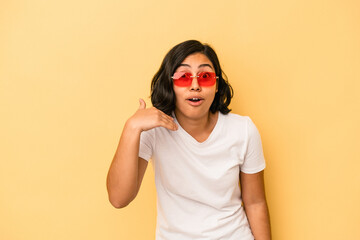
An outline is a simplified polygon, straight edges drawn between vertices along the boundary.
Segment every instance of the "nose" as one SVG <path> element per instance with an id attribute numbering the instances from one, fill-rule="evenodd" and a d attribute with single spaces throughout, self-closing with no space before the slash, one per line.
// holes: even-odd
<path id="1" fill-rule="evenodd" d="M 197 77 L 195 77 L 197 76 L 193 77 L 191 86 L 190 90 L 195 91 L 200 91 L 201 89 L 199 84 L 198 83 Z"/>

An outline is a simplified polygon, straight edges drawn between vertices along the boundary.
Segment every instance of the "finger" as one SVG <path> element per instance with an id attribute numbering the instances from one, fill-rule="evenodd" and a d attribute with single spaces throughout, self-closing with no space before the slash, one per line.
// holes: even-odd
<path id="1" fill-rule="evenodd" d="M 153 110 L 155 115 L 157 116 L 158 120 L 175 121 L 173 120 L 175 119 L 170 116 L 166 114 L 160 110 L 154 107 L 151 109 Z"/>
<path id="2" fill-rule="evenodd" d="M 141 98 L 140 97 L 139 102 L 140 104 L 139 109 L 145 109 L 146 108 L 146 104 L 144 100 Z"/>
<path id="3" fill-rule="evenodd" d="M 173 120 L 175 119 L 170 116 L 164 113 L 161 113 L 160 116 L 161 118 L 166 120 L 169 121 L 175 121 Z"/>
<path id="4" fill-rule="evenodd" d="M 170 116 L 161 110 L 155 107 L 152 107 L 152 109 L 156 111 L 156 112 L 162 116 L 164 116 L 170 119 L 175 119 L 171 116 Z"/>
<path id="5" fill-rule="evenodd" d="M 165 124 L 161 127 L 163 127 L 172 131 L 176 131 L 178 129 L 176 125 L 169 124 Z"/>
<path id="6" fill-rule="evenodd" d="M 175 119 L 173 117 L 168 115 L 168 114 L 165 113 L 160 110 L 158 110 L 161 116 L 164 117 L 169 120 L 173 121 Z"/>
<path id="7" fill-rule="evenodd" d="M 163 115 L 161 115 L 161 119 L 162 121 L 170 126 L 170 125 L 174 127 L 177 126 L 174 119 L 171 117 L 165 114 Z"/>
<path id="8" fill-rule="evenodd" d="M 166 119 L 165 118 L 161 120 L 160 124 L 161 126 L 173 131 L 176 131 L 178 128 L 177 124 L 172 120 Z"/>

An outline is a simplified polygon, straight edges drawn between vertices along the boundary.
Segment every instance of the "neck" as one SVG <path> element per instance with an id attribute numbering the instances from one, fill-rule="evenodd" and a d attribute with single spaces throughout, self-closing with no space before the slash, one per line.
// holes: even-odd
<path id="1" fill-rule="evenodd" d="M 218 112 L 214 113 L 214 114 L 209 111 L 208 113 L 202 116 L 196 118 L 192 118 L 184 115 L 179 112 L 180 111 L 175 110 L 175 114 L 178 122 L 184 130 L 194 137 L 194 138 L 199 139 L 206 138 L 211 132 L 215 126 L 217 121 Z"/>

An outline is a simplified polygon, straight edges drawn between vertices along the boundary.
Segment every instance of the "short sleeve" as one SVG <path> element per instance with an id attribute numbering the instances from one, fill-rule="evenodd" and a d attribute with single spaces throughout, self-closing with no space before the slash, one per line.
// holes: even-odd
<path id="1" fill-rule="evenodd" d="M 247 143 L 243 165 L 241 166 L 241 170 L 242 172 L 250 174 L 255 173 L 262 171 L 265 167 L 265 160 L 262 146 L 261 137 L 258 130 L 255 125 L 252 121 L 250 117 L 246 117 L 248 118 L 247 125 Z"/>
<path id="2" fill-rule="evenodd" d="M 152 130 L 144 131 L 142 132 L 140 136 L 139 155 L 139 156 L 147 161 L 149 161 L 152 156 L 154 147 L 154 133 L 155 135 L 154 129 L 150 129 Z"/>

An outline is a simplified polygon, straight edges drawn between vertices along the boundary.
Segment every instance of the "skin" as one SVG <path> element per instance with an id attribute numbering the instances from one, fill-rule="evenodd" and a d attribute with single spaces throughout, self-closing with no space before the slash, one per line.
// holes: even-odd
<path id="1" fill-rule="evenodd" d="M 132 117 L 129 118 L 125 124 L 119 143 L 108 172 L 107 179 L 107 190 L 110 203 L 116 208 L 122 208 L 128 205 L 136 196 L 140 188 L 142 180 L 146 170 L 148 162 L 138 156 L 141 132 L 157 127 L 164 127 L 170 130 L 176 130 L 178 128 L 173 119 L 161 111 L 153 107 L 151 108 L 146 108 L 146 105 L 143 99 L 139 99 L 140 104 L 139 108 Z"/>
<path id="2" fill-rule="evenodd" d="M 241 193 L 245 211 L 253 234 L 256 240 L 271 240 L 271 231 L 269 214 L 265 195 L 264 180 L 264 171 L 253 174 L 247 174 L 240 171 L 240 177 Z"/>
<path id="3" fill-rule="evenodd" d="M 122 208 L 128 205 L 136 196 L 139 190 L 148 162 L 138 156 L 140 137 L 141 132 L 157 127 L 164 127 L 170 130 L 175 131 L 178 127 L 172 118 L 154 107 L 150 108 L 146 108 L 145 102 L 140 98 L 140 106 L 133 116 L 129 118 L 125 125 L 115 154 L 108 173 L 107 180 L 107 187 L 110 203 L 117 208 Z M 180 87 L 173 85 L 176 98 L 175 114 L 180 126 L 199 142 L 203 142 L 208 138 L 216 124 L 219 112 L 213 114 L 209 110 L 217 91 L 217 84 L 206 87 L 202 87 L 198 84 L 196 76 L 189 87 Z M 243 204 L 252 232 L 256 240 L 271 240 L 269 216 L 265 196 L 263 171 L 260 172 L 253 174 L 247 174 L 240 172 L 240 179 Z M 210 60 L 204 54 L 196 53 L 187 57 L 175 72 L 190 72 L 194 76 L 203 71 L 214 72 L 214 68 Z M 193 97 L 197 97 L 203 99 L 196 106 L 187 100 Z"/>
<path id="4" fill-rule="evenodd" d="M 201 87 L 198 83 L 197 78 L 193 78 L 191 86 L 187 87 L 180 87 L 173 85 L 176 98 L 176 103 L 175 114 L 178 121 L 182 128 L 186 131 L 199 142 L 205 141 L 212 131 L 216 124 L 218 113 L 212 114 L 209 110 L 214 99 L 217 88 L 216 84 L 209 87 Z M 175 72 L 190 72 L 194 76 L 201 72 L 214 72 L 214 68 L 211 62 L 204 54 L 198 53 L 187 56 L 179 68 L 177 68 Z M 199 106 L 192 106 L 188 99 L 192 97 L 200 97 L 202 100 Z"/>

